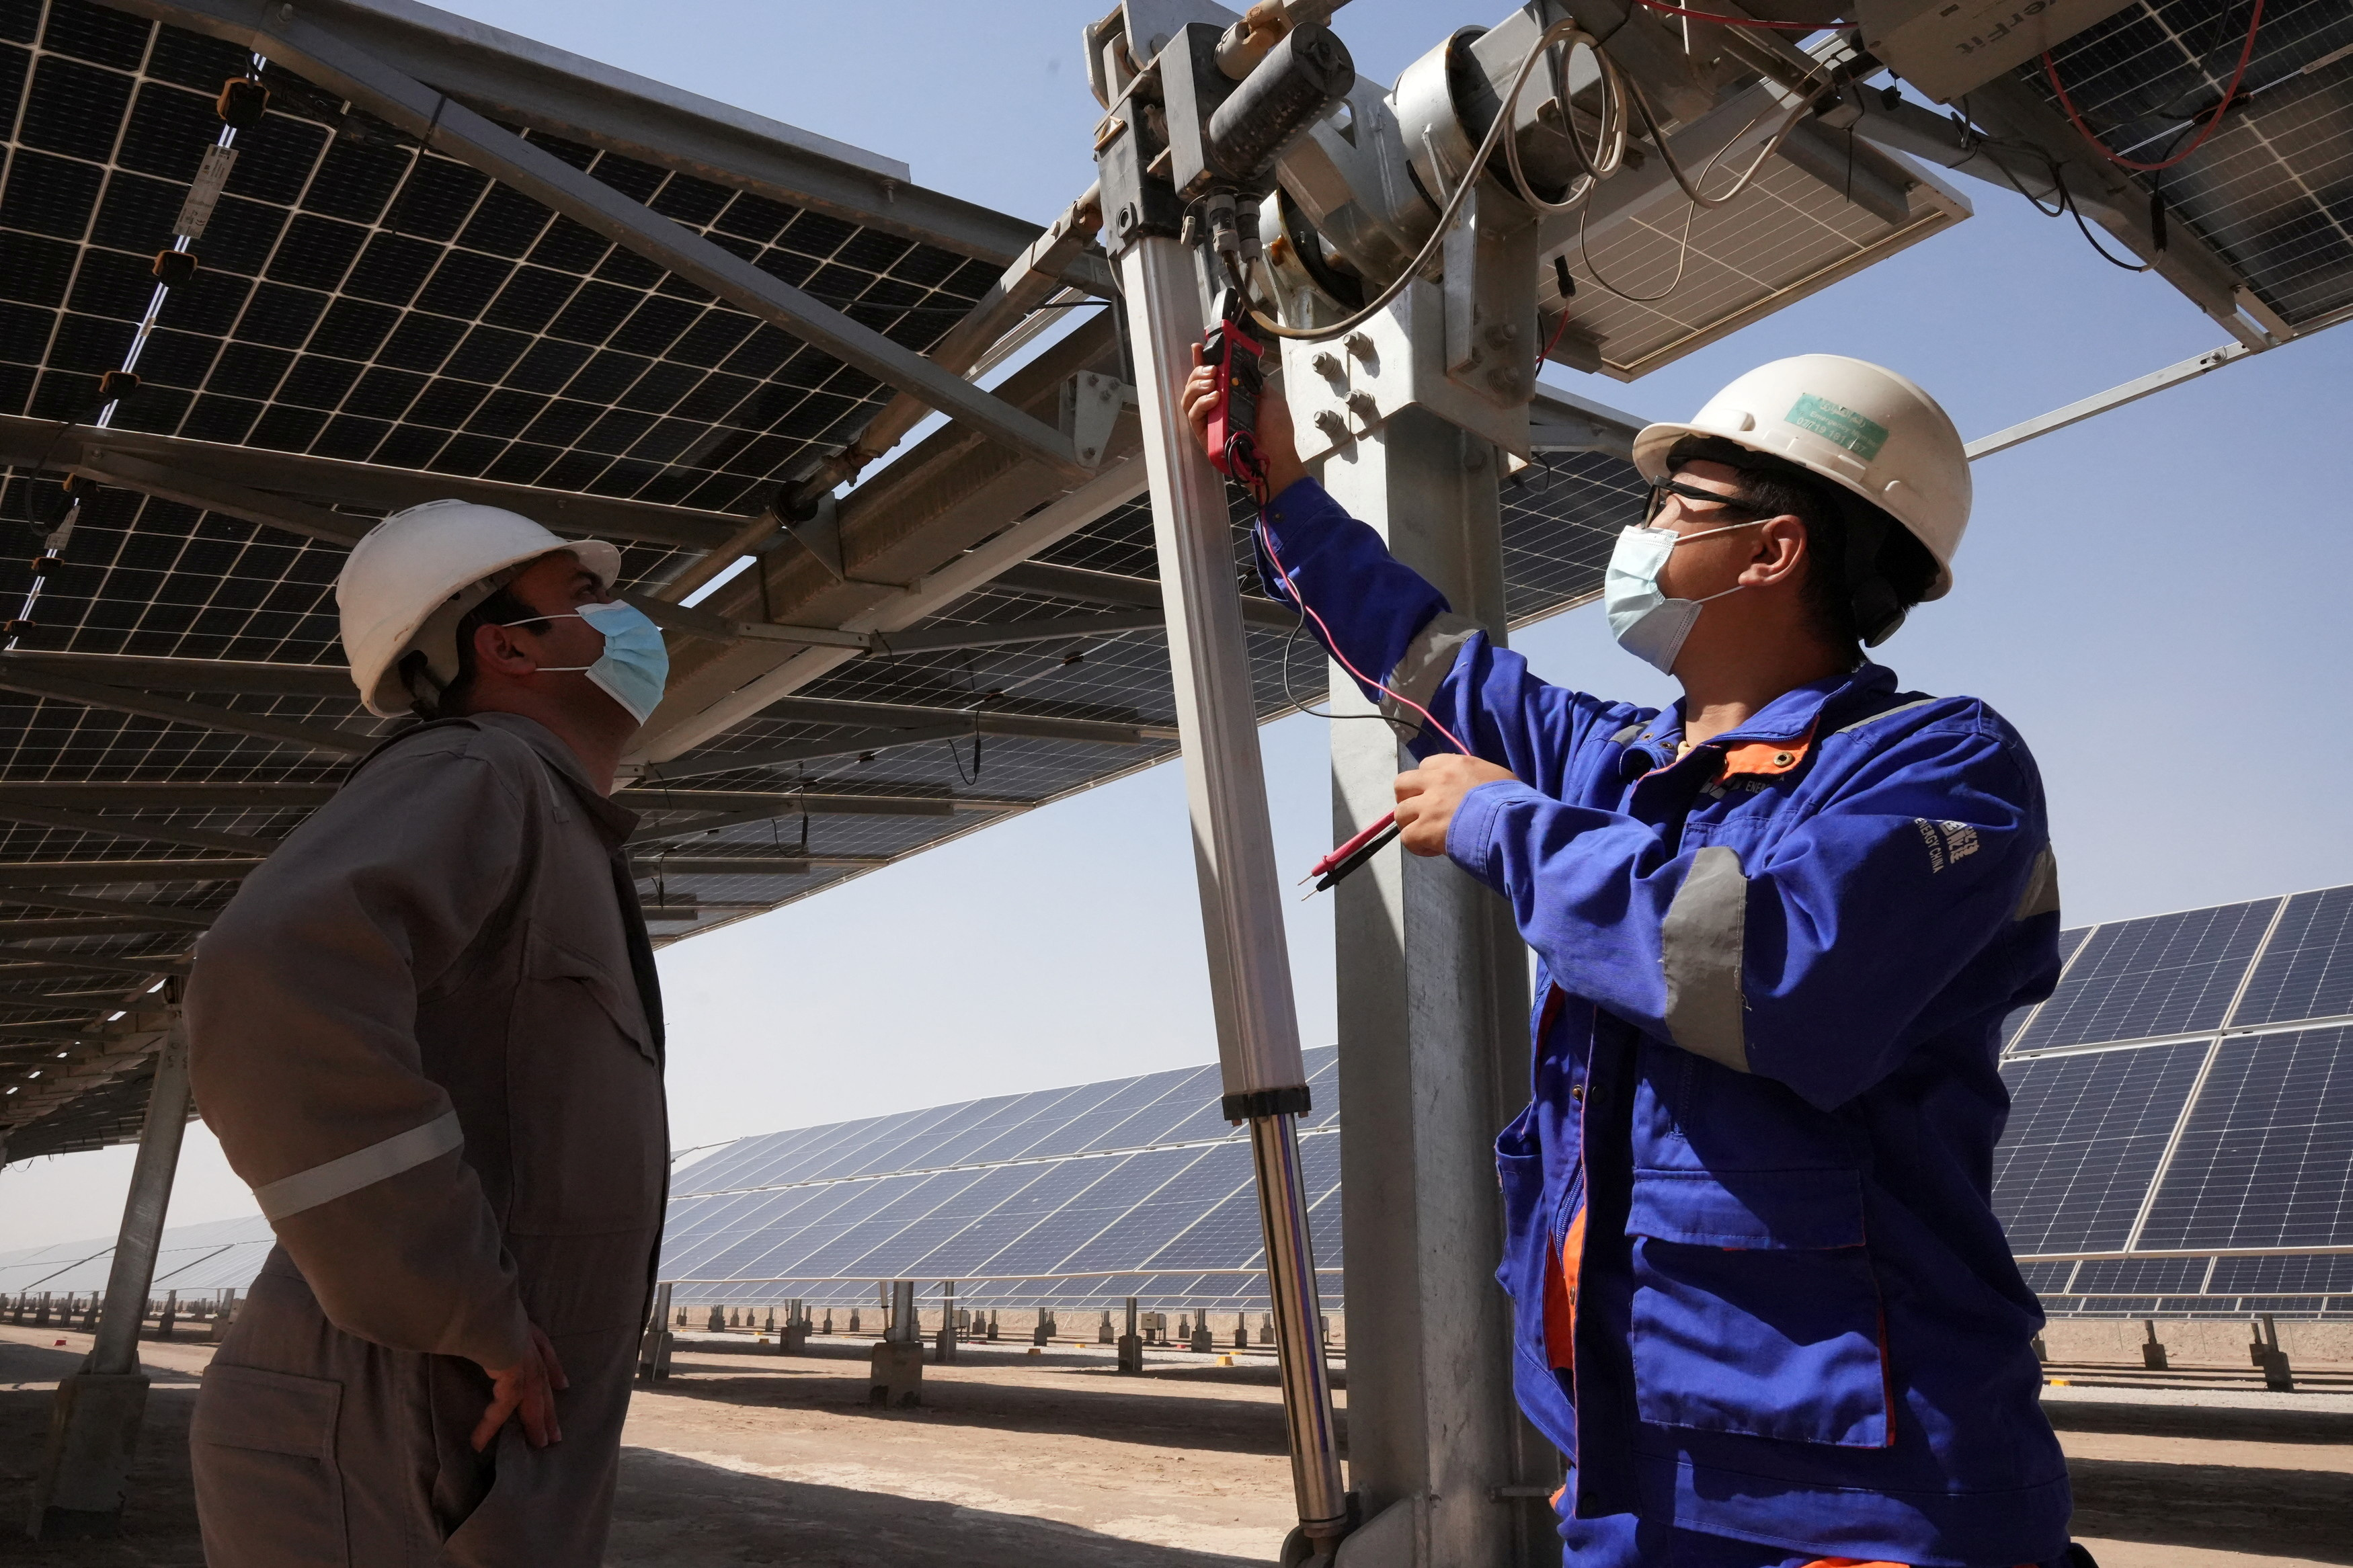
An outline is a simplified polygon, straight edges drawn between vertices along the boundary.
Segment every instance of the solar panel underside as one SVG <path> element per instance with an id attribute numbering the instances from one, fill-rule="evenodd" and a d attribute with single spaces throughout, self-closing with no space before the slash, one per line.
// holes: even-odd
<path id="1" fill-rule="evenodd" d="M 115 410 L 117 430 L 681 507 L 710 529 L 760 508 L 784 475 L 857 430 L 888 389 L 272 67 L 269 114 L 244 131 L 193 282 L 171 291 L 137 366 L 143 384 Z M 240 48 L 83 0 L 0 0 L 0 415 L 87 422 L 154 293 L 150 270 L 219 126 L 210 100 L 250 62 Z M 106 484 L 89 500 L 20 643 L 26 652 L 256 661 L 332 677 L 293 691 L 167 692 L 248 716 L 381 733 L 326 668 L 340 662 L 332 591 L 342 547 Z M 851 224 L 692 172 L 531 132 L 530 141 L 908 347 L 928 349 L 997 277 L 997 265 Z M 1000 818 L 987 810 L 933 816 L 829 813 L 731 822 L 687 839 L 648 840 L 636 857 L 659 940 L 793 900 Z M 1155 633 L 853 660 L 804 688 L 799 697 L 1164 726 L 1175 722 L 1166 648 Z M 332 784 L 342 762 L 266 739 L 46 697 L 0 693 L 0 784 Z M 0 818 L 0 889 L 53 885 L 63 864 L 82 893 L 163 911 L 162 930 L 99 921 L 16 933 L 33 948 L 88 961 L 165 963 L 187 950 L 185 918 L 216 912 L 233 889 L 237 852 Z M 1045 802 L 1170 758 L 1175 746 L 977 736 L 694 774 L 696 787 Z M 1517 625 L 1591 597 L 1615 532 L 1640 513 L 1641 482 L 1623 461 L 1557 453 L 1513 479 L 1504 495 L 1506 607 Z M 18 968 L 0 1003 L 0 1025 L 73 1030 L 122 1005 L 131 977 Z M 0 604 L 16 608 L 64 504 L 57 480 L 16 467 L 0 483 Z M 144 1077 L 137 1070 L 10 1142 L 18 1155 L 135 1135 Z M 1148 510 L 1124 506 L 1040 554 L 1042 563 L 1155 577 Z M 1324 664 L 1307 638 L 1254 628 L 1248 643 L 1261 719 L 1321 696 Z M 277 839 L 301 823 L 308 807 L 144 806 L 140 820 L 170 829 Z M 773 710 L 739 722 L 709 751 L 837 744 L 854 728 Z M 1074 614 L 1071 603 L 990 584 L 940 610 L 925 628 Z M 685 551 L 640 541 L 624 550 L 623 580 L 642 588 L 683 563 Z M 58 910 L 0 894 L 0 921 L 53 921 Z M 648 833 L 684 828 L 693 813 L 654 809 Z M 1108 321 L 1083 310 L 1072 333 L 1111 342 Z"/>
<path id="2" fill-rule="evenodd" d="M 2161 194 L 2170 222 L 2190 226 L 2250 284 L 2263 304 L 2295 329 L 2316 326 L 2353 307 L 2353 11 L 2337 0 L 2266 0 L 2237 106 L 2205 142 L 2163 174 L 2134 175 L 2146 192 Z M 2250 7 L 2205 0 L 2142 0 L 2055 48 L 2054 65 L 2077 110 L 2112 153 L 2146 163 L 2163 163 L 2189 147 L 2231 81 L 2250 29 Z M 2040 59 L 2020 68 L 2019 79 L 2057 109 L 2057 100 Z"/>

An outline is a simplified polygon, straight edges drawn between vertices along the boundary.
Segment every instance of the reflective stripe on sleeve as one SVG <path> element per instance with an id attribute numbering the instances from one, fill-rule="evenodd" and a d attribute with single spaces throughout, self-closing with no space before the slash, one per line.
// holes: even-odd
<path id="1" fill-rule="evenodd" d="M 1742 977 L 1747 882 L 1736 852 L 1724 846 L 1710 846 L 1696 851 L 1691 869 L 1671 904 L 1661 928 L 1661 954 L 1666 989 L 1665 1020 L 1674 1045 L 1744 1073 L 1749 1071 L 1743 1017 Z"/>
<path id="2" fill-rule="evenodd" d="M 2021 921 L 2043 914 L 2056 912 L 2061 907 L 2059 884 L 2054 852 L 2047 844 L 2038 853 L 2021 899 L 2012 917 L 2013 921 Z"/>
<path id="3" fill-rule="evenodd" d="M 463 1134 L 454 1109 L 432 1121 L 335 1159 L 259 1187 L 253 1193 L 266 1218 L 273 1222 L 295 1215 L 414 1168 L 463 1145 Z"/>
<path id="4" fill-rule="evenodd" d="M 1842 734 L 1876 723 L 1885 719 L 1940 701 L 1941 698 L 1928 697 L 1900 704 L 1843 726 L 1831 733 Z"/>
<path id="5" fill-rule="evenodd" d="M 1427 708 L 1457 658 L 1463 645 L 1484 630 L 1477 621 L 1451 612 L 1439 614 L 1412 639 L 1387 678 L 1390 690 Z M 1426 722 L 1413 709 L 1391 697 L 1382 698 L 1379 710 L 1404 740 L 1419 736 Z"/>

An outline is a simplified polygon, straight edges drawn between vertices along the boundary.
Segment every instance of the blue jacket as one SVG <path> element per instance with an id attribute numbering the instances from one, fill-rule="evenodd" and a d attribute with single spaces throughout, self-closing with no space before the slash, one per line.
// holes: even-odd
<path id="1" fill-rule="evenodd" d="M 1898 692 L 1893 672 L 1874 665 L 1790 691 L 1677 762 L 1682 717 L 1547 686 L 1468 622 L 1310 480 L 1277 497 L 1267 519 L 1283 564 L 1355 665 L 1416 700 L 1513 778 L 1470 791 L 1449 829 L 1449 858 L 1505 898 L 1537 959 L 1533 1101 L 1496 1141 L 1508 1225 L 1500 1279 L 1515 1302 L 1515 1373 L 1521 1405 L 1572 1464 L 1563 1513 L 1625 1516 L 1828 1556 L 1976 1568 L 2040 1562 L 2064 1551 L 2070 1500 L 2063 1457 L 2038 1405 L 2042 1373 L 2029 1344 L 2042 1318 L 1989 1205 L 1991 1157 L 2009 1104 L 1995 1062 L 2004 1015 L 2050 993 L 2057 975 L 2058 897 L 2039 775 L 2021 738 L 1980 701 Z M 1428 731 L 1410 742 L 1419 756 L 1454 748 Z M 1293 598 L 1260 552 L 1269 592 Z"/>

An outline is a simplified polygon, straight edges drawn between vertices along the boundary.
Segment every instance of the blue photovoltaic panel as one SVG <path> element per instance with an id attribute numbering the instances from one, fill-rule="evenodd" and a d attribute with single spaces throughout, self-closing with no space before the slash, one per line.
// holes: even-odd
<path id="1" fill-rule="evenodd" d="M 1202 1155 L 1198 1149 L 1150 1150 L 1124 1158 L 1081 1162 L 1082 1168 L 1101 1174 L 1079 1187 L 1063 1204 L 1008 1241 L 983 1267 L 983 1273 L 1012 1276 L 1058 1273 L 1067 1258 L 1130 1208 L 1147 1198 L 1159 1186 Z"/>
<path id="2" fill-rule="evenodd" d="M 1073 1153 L 1091 1149 L 1119 1146 L 1103 1142 L 1113 1130 L 1122 1126 L 1139 1112 L 1167 1096 L 1178 1085 L 1195 1077 L 1197 1069 L 1178 1069 L 1116 1082 L 1109 1095 L 1083 1117 L 1077 1118 L 1044 1136 L 1025 1152 L 1026 1157 L 1038 1158 Z"/>
<path id="3" fill-rule="evenodd" d="M 864 1274 L 892 1273 L 902 1277 L 955 1279 L 976 1260 L 975 1248 L 997 1244 L 987 1239 L 991 1219 L 1008 1202 L 1043 1177 L 1050 1167 L 1041 1164 L 999 1165 L 979 1173 L 978 1179 L 892 1238 L 872 1261 L 877 1268 L 860 1267 L 850 1271 Z"/>
<path id="4" fill-rule="evenodd" d="M 1995 1156 L 1994 1202 L 2015 1252 L 2025 1255 L 2119 1248 L 2124 1245 L 2209 1046 L 2194 1043 L 2012 1061 L 2001 1069 L 2014 1099 L 2010 1118 Z"/>
<path id="5" fill-rule="evenodd" d="M 2063 1290 L 2077 1265 L 2072 1262 L 2028 1263 L 2021 1267 L 2021 1276 L 2028 1288 L 2040 1295 L 2048 1296 Z"/>
<path id="6" fill-rule="evenodd" d="M 1178 1131 L 1207 1109 L 1213 1118 L 1220 1093 L 1221 1075 L 1215 1064 L 1195 1069 L 1159 1099 L 1141 1108 L 1119 1124 L 1106 1128 L 1090 1147 L 1109 1149 L 1143 1147 L 1177 1141 Z"/>
<path id="7" fill-rule="evenodd" d="M 2307 1255 L 2217 1258 L 2209 1292 L 2218 1295 L 2353 1292 L 2353 1255 Z"/>
<path id="8" fill-rule="evenodd" d="M 1081 1273 L 1141 1268 L 1174 1237 L 1252 1180 L 1248 1151 L 1238 1144 L 1199 1150 L 1198 1156 L 1061 1261 L 1060 1271 Z M 1211 1268 L 1227 1261 L 1220 1258 L 1206 1260 Z"/>
<path id="9" fill-rule="evenodd" d="M 2030 1003 L 2014 1009 L 2005 1019 L 2002 1027 L 2002 1039 L 2005 1051 L 2014 1044 L 2018 1035 L 2034 1016 L 2038 1004 Z M 2063 929 L 2057 938 L 2058 953 L 2063 971 L 2094 927 Z"/>
<path id="10" fill-rule="evenodd" d="M 2290 900 L 2251 980 L 2232 1023 L 2243 1026 L 2353 1015 L 2353 886 L 2297 894 Z"/>
<path id="11" fill-rule="evenodd" d="M 2086 1260 L 2074 1276 L 2072 1290 L 2076 1294 L 2170 1294 L 2200 1292 L 2212 1259 L 2207 1258 Z"/>
<path id="12" fill-rule="evenodd" d="M 2011 1047 L 2018 1051 L 2161 1037 L 2219 1028 L 2279 900 L 2267 900 L 2104 925 L 2097 929 L 2053 995 Z"/>
<path id="13" fill-rule="evenodd" d="M 883 1178 L 875 1184 L 895 1189 L 890 1200 L 863 1214 L 858 1221 L 820 1245 L 795 1258 L 787 1266 L 764 1262 L 763 1267 L 807 1278 L 881 1273 L 896 1258 L 873 1256 L 890 1251 L 895 1239 L 942 1205 L 954 1201 L 986 1173 L 976 1170 L 961 1170 L 909 1178 Z"/>
<path id="14" fill-rule="evenodd" d="M 2221 1047 L 2154 1205 L 2140 1245 L 2151 1248 L 2353 1246 L 2353 1029 L 2341 1026 L 2228 1040 Z"/>

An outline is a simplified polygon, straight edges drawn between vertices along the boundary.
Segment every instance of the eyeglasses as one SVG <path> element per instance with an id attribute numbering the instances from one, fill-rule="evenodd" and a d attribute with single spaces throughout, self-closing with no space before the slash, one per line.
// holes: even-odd
<path id="1" fill-rule="evenodd" d="M 1669 476 L 1647 481 L 1651 491 L 1644 517 L 1645 526 L 1653 523 L 1663 510 L 1670 495 L 1689 501 L 1704 503 L 1713 508 L 1757 514 L 1760 509 L 1743 498 L 1707 490 Z M 1715 514 L 1712 511 L 1700 515 L 1711 518 Z"/>

